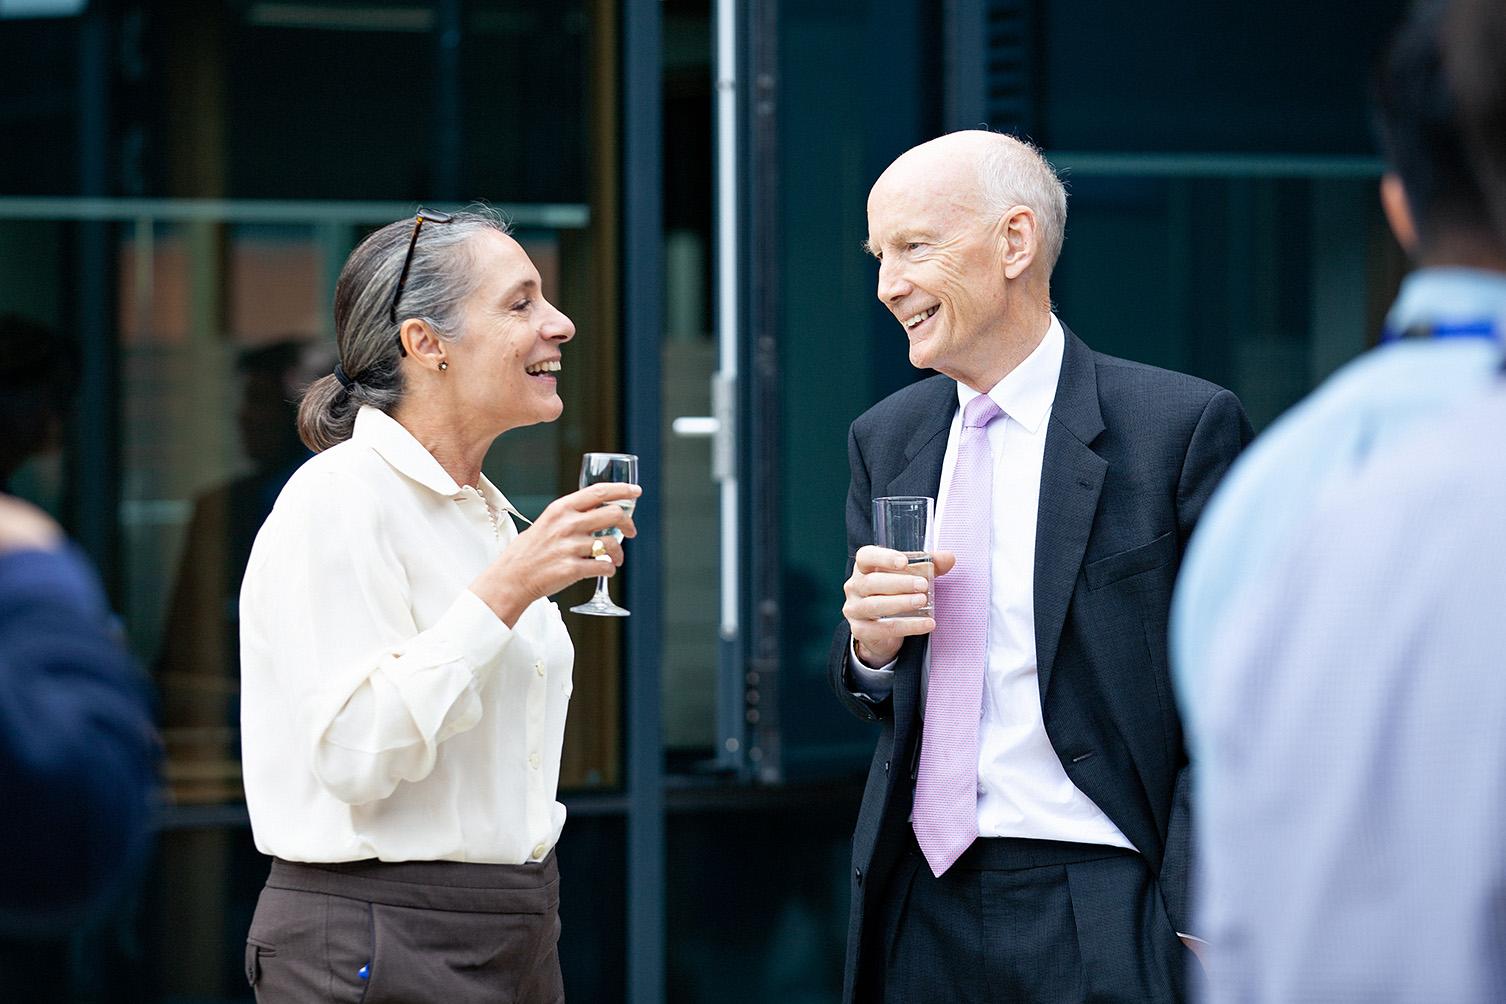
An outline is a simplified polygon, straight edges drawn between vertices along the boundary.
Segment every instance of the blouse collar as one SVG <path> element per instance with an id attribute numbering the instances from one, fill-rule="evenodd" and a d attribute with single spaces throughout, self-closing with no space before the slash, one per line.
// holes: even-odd
<path id="1" fill-rule="evenodd" d="M 398 421 L 380 409 L 364 404 L 357 414 L 352 439 L 372 449 L 400 474 L 442 496 L 455 497 L 464 491 L 426 448 Z M 475 489 L 495 508 L 510 511 L 513 507 L 503 494 L 482 473 Z"/>

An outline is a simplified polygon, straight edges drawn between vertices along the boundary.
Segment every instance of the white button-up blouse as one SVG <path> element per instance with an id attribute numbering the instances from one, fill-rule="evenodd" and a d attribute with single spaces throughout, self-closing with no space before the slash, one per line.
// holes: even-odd
<path id="1" fill-rule="evenodd" d="M 555 798 L 575 653 L 557 606 L 545 598 L 532 603 L 510 630 L 467 586 L 516 535 L 506 498 L 483 477 L 479 489 L 459 486 L 403 426 L 378 409 L 362 407 L 351 439 L 313 457 L 289 480 L 254 545 L 241 595 L 243 780 L 256 844 L 261 852 L 296 862 L 443 860 L 516 864 L 543 859 L 559 838 L 566 812 Z"/>

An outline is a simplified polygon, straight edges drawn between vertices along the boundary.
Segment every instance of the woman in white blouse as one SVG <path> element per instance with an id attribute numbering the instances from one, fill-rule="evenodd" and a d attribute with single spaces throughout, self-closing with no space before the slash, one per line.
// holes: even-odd
<path id="1" fill-rule="evenodd" d="M 637 486 L 601 484 L 554 501 L 531 528 L 516 530 L 507 498 L 481 474 L 482 459 L 498 434 L 560 416 L 555 374 L 574 325 L 545 299 L 538 272 L 501 220 L 487 212 L 420 213 L 372 233 L 348 258 L 337 283 L 334 306 L 340 364 L 304 394 L 299 430 L 316 455 L 291 478 L 256 541 L 241 595 L 243 755 L 247 801 L 257 847 L 275 859 L 248 937 L 245 972 L 260 1001 L 555 1001 L 563 998 L 558 958 L 558 878 L 553 850 L 566 814 L 555 798 L 573 659 L 572 643 L 550 594 L 622 563 L 620 544 L 592 533 L 614 526 L 633 536 L 632 520 L 612 501 L 637 496 Z"/>

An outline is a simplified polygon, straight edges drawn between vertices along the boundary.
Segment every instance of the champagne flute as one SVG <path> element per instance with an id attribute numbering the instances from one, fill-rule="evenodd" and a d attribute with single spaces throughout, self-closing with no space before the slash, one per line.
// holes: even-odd
<path id="1" fill-rule="evenodd" d="M 582 490 L 592 484 L 604 482 L 638 484 L 638 458 L 634 454 L 598 453 L 585 453 L 582 460 L 579 486 Z M 574 613 L 601 616 L 626 617 L 630 612 L 614 603 L 608 594 L 607 575 L 598 577 L 595 593 L 589 601 L 571 608 Z M 635 507 L 635 499 L 620 499 L 607 505 L 618 505 L 631 515 Z M 621 541 L 622 532 L 615 527 L 595 532 L 594 536 L 601 537 L 611 536 Z M 604 556 L 598 560 L 611 561 Z"/>

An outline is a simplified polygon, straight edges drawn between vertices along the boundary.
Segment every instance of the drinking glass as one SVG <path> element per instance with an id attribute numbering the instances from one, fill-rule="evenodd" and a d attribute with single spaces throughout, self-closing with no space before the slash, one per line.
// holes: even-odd
<path id="1" fill-rule="evenodd" d="M 579 485 L 582 490 L 592 484 L 606 482 L 638 484 L 638 457 L 630 454 L 592 452 L 583 455 Z M 625 617 L 630 615 L 630 611 L 614 603 L 609 596 L 607 575 L 598 577 L 595 593 L 589 601 L 571 608 L 574 613 L 601 616 Z M 635 499 L 621 499 L 607 504 L 621 506 L 630 516 L 635 508 Z M 615 528 L 595 532 L 596 537 L 612 536 L 621 541 L 621 531 Z M 611 561 L 610 556 L 601 556 L 598 560 Z"/>
<path id="2" fill-rule="evenodd" d="M 930 617 L 934 615 L 934 565 L 932 555 L 934 544 L 934 499 L 917 495 L 873 498 L 874 543 L 878 546 L 898 551 L 906 555 L 909 573 L 925 577 L 928 583 L 926 605 L 910 612 L 882 617 L 881 621 L 913 617 Z"/>

